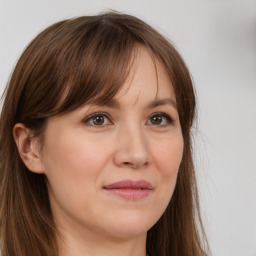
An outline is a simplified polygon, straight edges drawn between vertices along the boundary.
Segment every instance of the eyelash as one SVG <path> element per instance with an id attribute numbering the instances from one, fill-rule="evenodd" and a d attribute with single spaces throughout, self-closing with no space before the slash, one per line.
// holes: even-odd
<path id="1" fill-rule="evenodd" d="M 94 113 L 86 117 L 83 121 L 83 123 L 87 124 L 85 125 L 91 126 L 96 128 L 100 128 L 104 126 L 106 125 L 97 125 L 88 123 L 92 120 L 92 122 L 94 118 L 98 117 L 102 117 L 106 118 L 110 121 L 111 119 L 108 113 L 104 112 L 96 112 L 98 113 Z M 113 124 L 112 121 L 111 123 Z"/>
<path id="2" fill-rule="evenodd" d="M 97 128 L 101 128 L 107 125 L 113 124 L 113 123 L 109 114 L 105 112 L 96 112 L 98 113 L 94 113 L 86 117 L 82 122 L 88 126 L 89 126 Z M 153 118 L 154 117 L 160 117 L 166 119 L 167 123 L 168 124 L 158 124 L 160 125 L 148 124 L 151 126 L 162 127 L 166 127 L 173 124 L 174 120 L 167 114 L 163 112 L 155 112 L 148 117 L 147 122 Z M 90 124 L 90 121 L 93 121 L 94 117 L 95 119 L 97 117 L 104 117 L 104 119 L 107 118 L 110 123 L 111 124 L 99 124 L 101 125 Z M 104 121 L 105 123 L 105 120 Z"/>
<path id="3" fill-rule="evenodd" d="M 165 118 L 167 120 L 167 124 L 163 125 L 164 124 L 158 125 L 150 124 L 153 126 L 166 127 L 173 124 L 174 121 L 171 116 L 163 112 L 156 112 L 152 114 L 151 114 L 148 119 L 149 120 L 154 117 L 158 117 Z"/>

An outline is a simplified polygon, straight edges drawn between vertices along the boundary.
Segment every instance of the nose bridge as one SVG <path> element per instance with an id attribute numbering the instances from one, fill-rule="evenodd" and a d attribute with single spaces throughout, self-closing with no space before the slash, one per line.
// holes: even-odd
<path id="1" fill-rule="evenodd" d="M 130 123 L 119 128 L 118 134 L 118 145 L 116 153 L 116 162 L 118 165 L 129 166 L 133 168 L 139 168 L 148 164 L 149 160 L 149 150 L 148 146 L 147 137 L 143 128 L 139 123 Z"/>

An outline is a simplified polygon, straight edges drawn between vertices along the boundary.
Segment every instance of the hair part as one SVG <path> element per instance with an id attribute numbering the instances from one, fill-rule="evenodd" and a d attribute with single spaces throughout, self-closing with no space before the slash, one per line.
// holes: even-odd
<path id="1" fill-rule="evenodd" d="M 42 136 L 49 117 L 69 112 L 85 104 L 95 103 L 103 105 L 112 99 L 121 89 L 128 75 L 136 54 L 136 47 L 141 46 L 148 50 L 154 62 L 156 58 L 163 66 L 172 83 L 175 92 L 178 110 L 184 142 L 184 152 L 173 196 L 164 214 L 148 233 L 147 242 L 147 250 L 151 255 L 172 256 L 206 256 L 202 241 L 206 241 L 200 216 L 198 195 L 191 152 L 191 145 L 190 130 L 193 123 L 195 112 L 195 95 L 191 79 L 187 68 L 180 55 L 167 40 L 151 27 L 142 21 L 132 16 L 113 12 L 108 12 L 100 15 L 80 17 L 59 22 L 42 31 L 27 47 L 20 58 L 5 91 L 5 97 L 0 122 L 0 186 L 1 190 L 0 208 L 2 251 L 2 256 L 28 256 L 41 255 L 58 256 L 58 250 L 56 240 L 57 229 L 51 212 L 46 184 L 46 176 L 29 172 L 20 157 L 13 138 L 12 129 L 16 123 L 22 123 L 32 130 L 35 136 Z"/>

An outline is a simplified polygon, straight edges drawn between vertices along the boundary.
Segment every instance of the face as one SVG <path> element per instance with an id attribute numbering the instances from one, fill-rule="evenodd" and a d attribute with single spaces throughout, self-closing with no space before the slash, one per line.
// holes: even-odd
<path id="1" fill-rule="evenodd" d="M 43 148 L 41 154 L 41 162 L 43 171 L 47 178 L 50 201 L 54 217 L 59 226 L 68 230 L 82 230 L 86 232 L 110 235 L 114 237 L 130 237 L 144 234 L 154 225 L 164 212 L 170 200 L 175 187 L 177 175 L 183 152 L 183 139 L 177 110 L 175 102 L 175 95 L 170 81 L 161 65 L 157 61 L 157 77 L 155 67 L 150 56 L 142 47 L 139 50 L 129 76 L 122 89 L 107 106 L 85 105 L 73 112 L 50 118 L 45 131 Z"/>

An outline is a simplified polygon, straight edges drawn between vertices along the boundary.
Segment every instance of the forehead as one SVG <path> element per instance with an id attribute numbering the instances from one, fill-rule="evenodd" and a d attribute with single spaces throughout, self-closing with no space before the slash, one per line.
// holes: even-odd
<path id="1" fill-rule="evenodd" d="M 107 105 L 113 105 L 113 101 L 132 106 L 138 102 L 138 100 L 146 105 L 158 99 L 167 98 L 171 99 L 174 103 L 173 105 L 176 105 L 176 99 L 171 80 L 162 64 L 151 51 L 140 45 L 136 45 L 130 53 L 129 64 L 128 62 L 123 70 L 121 64 L 118 69 L 114 68 L 114 72 L 105 74 L 103 79 L 99 71 L 91 72 L 92 76 L 96 77 L 89 83 L 84 83 L 78 80 L 78 85 L 73 83 L 72 83 L 60 104 L 60 110 L 58 114 L 66 113 L 86 105 L 96 105 L 100 106 Z M 122 74 L 117 72 L 122 69 Z"/>
<path id="2" fill-rule="evenodd" d="M 127 78 L 120 91 L 115 97 L 116 101 L 123 102 L 127 101 L 130 105 L 134 105 L 138 100 L 147 102 L 148 101 L 152 101 L 157 99 L 170 98 L 175 104 L 176 100 L 174 90 L 170 79 L 165 70 L 163 66 L 158 59 L 150 55 L 149 51 L 143 47 L 137 47 L 135 56 Z"/>

